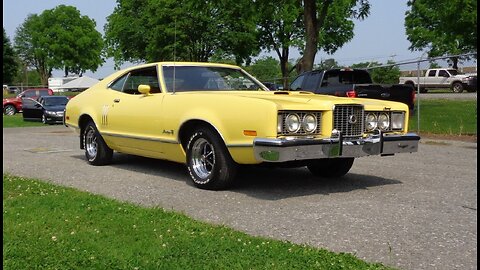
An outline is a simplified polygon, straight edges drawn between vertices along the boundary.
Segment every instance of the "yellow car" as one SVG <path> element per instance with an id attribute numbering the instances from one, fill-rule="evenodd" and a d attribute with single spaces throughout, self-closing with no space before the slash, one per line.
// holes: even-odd
<path id="1" fill-rule="evenodd" d="M 314 94 L 310 92 L 269 91 L 262 83 L 237 66 L 211 63 L 169 62 L 158 62 L 131 67 L 109 76 L 69 101 L 64 117 L 64 124 L 80 133 L 80 148 L 85 150 L 86 158 L 91 165 L 102 165 L 110 163 L 114 151 L 130 154 L 185 163 L 195 186 L 206 189 L 226 189 L 233 183 L 239 164 L 275 164 L 279 166 L 306 166 L 317 177 L 341 177 L 349 171 L 355 158 L 372 155 L 390 155 L 417 151 L 420 137 L 408 131 L 408 106 L 402 103 L 356 98 L 344 98 Z"/>

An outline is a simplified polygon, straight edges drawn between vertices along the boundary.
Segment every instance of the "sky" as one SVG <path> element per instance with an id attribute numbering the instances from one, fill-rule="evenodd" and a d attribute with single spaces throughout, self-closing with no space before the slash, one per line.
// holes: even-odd
<path id="1" fill-rule="evenodd" d="M 334 58 L 341 66 L 347 66 L 355 63 L 373 61 L 385 63 L 389 60 L 400 62 L 417 59 L 422 56 L 422 52 L 415 51 L 413 52 L 408 49 L 410 45 L 405 33 L 404 22 L 405 13 L 408 9 L 406 0 L 370 0 L 371 8 L 369 17 L 362 21 L 355 21 L 354 38 L 340 49 L 334 55 L 329 55 L 322 51 L 317 52 L 315 63 L 319 63 L 323 59 Z M 3 26 L 12 43 L 17 28 L 23 23 L 29 14 L 39 14 L 47 9 L 51 9 L 61 4 L 75 6 L 81 14 L 89 17 L 95 21 L 97 31 L 104 34 L 103 28 L 107 21 L 106 19 L 113 11 L 116 5 L 116 0 L 3 0 Z M 100 79 L 114 72 L 114 64 L 112 59 L 108 59 L 95 73 L 88 71 L 84 75 Z M 290 54 L 292 59 L 297 59 L 299 55 L 298 51 L 292 50 Z M 416 64 L 399 67 L 403 70 L 416 68 Z M 260 57 L 269 55 L 278 58 L 273 52 L 263 52 Z M 62 71 L 54 71 L 54 76 L 63 76 Z M 129 66 L 133 64 L 126 64 L 121 67 Z"/>

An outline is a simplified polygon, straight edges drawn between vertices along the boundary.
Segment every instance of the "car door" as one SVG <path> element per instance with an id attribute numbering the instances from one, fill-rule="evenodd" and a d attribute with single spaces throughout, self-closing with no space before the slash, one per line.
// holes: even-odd
<path id="1" fill-rule="evenodd" d="M 158 77 L 157 65 L 133 70 L 119 78 L 110 85 L 111 97 L 110 104 L 103 107 L 103 130 L 106 133 L 119 149 L 123 149 L 126 153 L 140 153 L 147 156 L 156 157 L 162 152 L 162 141 L 161 137 L 162 131 L 162 121 L 161 108 L 164 95 L 160 90 Z M 138 88 L 139 84 L 151 86 L 151 94 L 145 95 L 138 93 Z"/>
<path id="2" fill-rule="evenodd" d="M 23 113 L 22 111 L 23 119 L 26 120 L 40 120 L 43 113 L 43 108 L 41 104 L 39 102 L 32 98 L 22 98 L 23 108 Z"/>

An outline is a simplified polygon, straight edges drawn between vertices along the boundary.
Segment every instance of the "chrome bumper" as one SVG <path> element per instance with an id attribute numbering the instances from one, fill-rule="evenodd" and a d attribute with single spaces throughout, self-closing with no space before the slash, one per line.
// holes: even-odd
<path id="1" fill-rule="evenodd" d="M 379 133 L 365 138 L 357 139 L 350 139 L 339 136 L 337 138 L 317 139 L 304 139 L 300 138 L 288 139 L 274 139 L 258 138 L 254 140 L 254 151 L 255 157 L 258 161 L 269 162 L 283 162 L 297 160 L 344 157 L 360 157 L 374 155 L 380 155 L 384 156 L 399 153 L 409 153 L 418 151 L 419 136 L 413 133 L 409 133 L 404 135 L 391 135 Z"/>

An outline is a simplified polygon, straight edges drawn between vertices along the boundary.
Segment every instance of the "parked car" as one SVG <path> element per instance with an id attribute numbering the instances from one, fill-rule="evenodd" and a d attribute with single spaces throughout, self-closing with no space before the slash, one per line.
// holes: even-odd
<path id="1" fill-rule="evenodd" d="M 215 190 L 228 188 L 233 183 L 240 164 L 267 164 L 279 166 L 306 166 L 317 177 L 339 177 L 347 174 L 356 158 L 373 155 L 384 156 L 417 151 L 420 137 L 408 131 L 408 106 L 402 103 L 377 100 L 343 98 L 298 91 L 270 91 L 256 79 L 237 66 L 209 63 L 159 62 L 130 67 L 107 77 L 96 85 L 79 94 L 66 105 L 65 125 L 78 132 L 80 148 L 85 150 L 86 159 L 92 165 L 103 165 L 111 163 L 114 151 L 153 158 L 163 159 L 186 164 L 191 179 L 196 187 Z"/>
<path id="2" fill-rule="evenodd" d="M 477 74 L 464 74 L 455 69 L 449 68 L 436 68 L 434 69 L 428 69 L 424 76 L 416 77 L 418 76 L 400 77 L 399 79 L 399 83 L 413 86 L 416 88 L 420 85 L 420 92 L 425 93 L 430 89 L 443 88 L 449 88 L 455 93 L 461 93 L 464 89 L 469 92 L 473 92 L 477 91 Z"/>
<path id="3" fill-rule="evenodd" d="M 335 96 L 359 98 L 370 98 L 401 102 L 407 104 L 413 113 L 416 95 L 414 88 L 409 85 L 402 85 L 396 84 L 390 85 L 373 83 L 370 73 L 366 70 L 362 69 L 355 69 L 345 68 L 341 69 L 317 70 L 306 72 L 298 76 L 290 85 L 290 90 L 297 91 L 311 91 L 317 94 L 333 95 Z"/>
<path id="4" fill-rule="evenodd" d="M 24 120 L 36 121 L 40 121 L 45 124 L 62 124 L 63 122 L 64 111 L 69 99 L 67 96 L 42 96 L 37 100 L 30 98 L 23 98 L 23 111 L 22 115 Z"/>
<path id="5" fill-rule="evenodd" d="M 15 97 L 13 98 L 4 98 L 3 101 L 3 113 L 6 115 L 13 115 L 19 112 L 22 112 L 23 110 L 22 98 L 31 98 L 37 100 L 39 97 L 44 96 L 49 96 L 54 94 L 52 90 L 47 88 L 37 88 L 33 89 L 27 89 L 22 92 Z"/>

